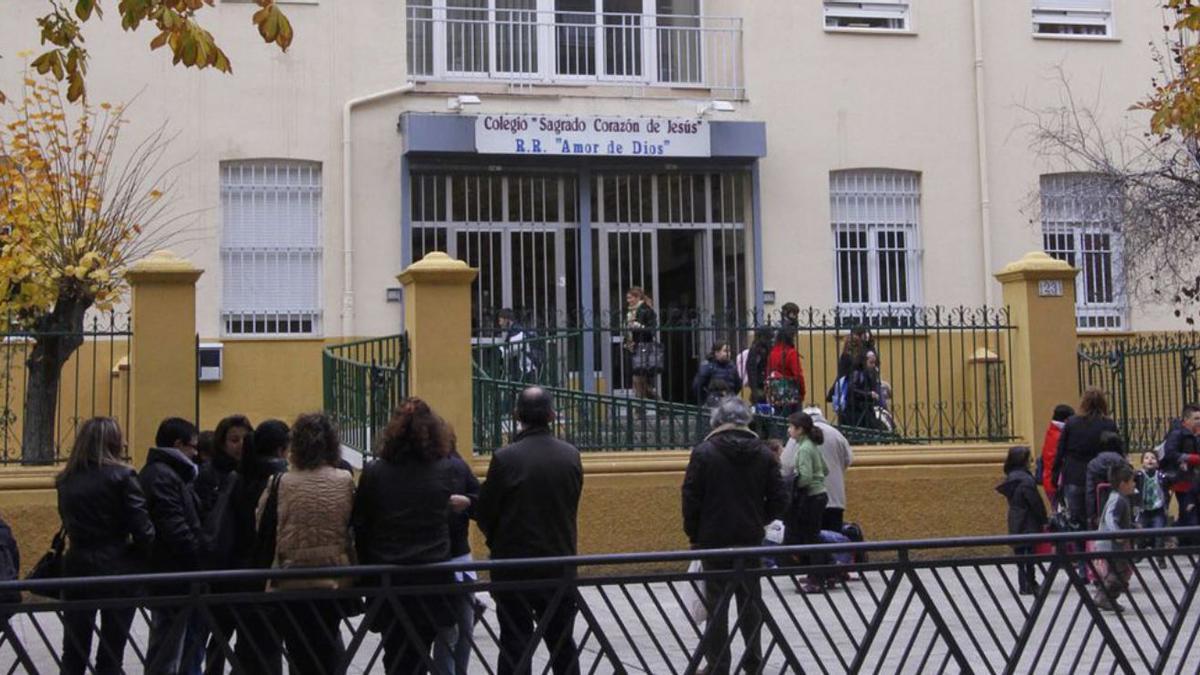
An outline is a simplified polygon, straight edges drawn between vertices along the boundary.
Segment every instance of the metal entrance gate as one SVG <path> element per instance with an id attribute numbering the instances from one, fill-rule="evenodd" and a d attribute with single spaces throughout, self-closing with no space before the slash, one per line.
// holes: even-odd
<path id="1" fill-rule="evenodd" d="M 1131 451 L 1138 452 L 1151 449 L 1161 442 L 1180 413 L 1183 405 L 1200 401 L 1200 335 L 1192 332 L 1173 335 L 1141 337 L 1127 340 L 1103 341 L 1080 345 L 1077 352 L 1079 392 L 1089 387 L 1099 387 L 1108 394 L 1112 412 Z"/>

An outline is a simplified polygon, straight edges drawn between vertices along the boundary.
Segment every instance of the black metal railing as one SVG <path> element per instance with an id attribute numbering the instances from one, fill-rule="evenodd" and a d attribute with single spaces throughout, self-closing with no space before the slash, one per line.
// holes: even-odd
<path id="1" fill-rule="evenodd" d="M 1194 605 L 1200 580 L 1200 527 L 1104 534 L 1088 533 L 632 554 L 549 559 L 476 562 L 419 567 L 373 567 L 240 571 L 0 583 L 0 670 L 33 673 L 59 670 L 65 655 L 82 644 L 63 635 L 64 619 L 94 633 L 91 645 L 132 673 L 160 669 L 163 649 L 150 650 L 150 624 L 159 621 L 156 636 L 184 649 L 185 662 L 199 657 L 199 641 L 182 641 L 190 624 L 214 635 L 210 646 L 239 672 L 272 673 L 283 660 L 294 668 L 318 662 L 312 672 L 446 672 L 428 649 L 455 634 L 436 630 L 462 613 L 468 672 L 549 672 L 554 662 L 561 671 L 687 673 L 727 660 L 737 672 L 954 672 L 975 673 L 1052 672 L 1195 673 L 1200 666 L 1200 613 Z M 96 610 L 132 617 L 126 645 L 102 640 L 90 623 Z M 249 590 L 266 582 L 293 586 L 316 579 L 355 580 L 350 587 L 265 592 Z M 1106 596 L 1086 578 L 1126 567 L 1124 586 Z M 1132 548 L 1106 553 L 1089 549 L 1120 536 Z M 1036 583 L 1023 594 L 1018 565 L 1031 564 Z M 41 601 L 11 602 L 16 591 L 53 597 Z M 525 625 L 525 639 L 504 641 L 500 633 Z M 822 582 L 816 593 L 797 593 L 800 581 Z M 530 612 L 542 618 L 538 625 L 519 623 Z M 1028 556 L 1013 556 L 1017 545 L 1036 551 Z M 478 578 L 452 582 L 454 573 L 470 573 Z M 1123 613 L 1103 609 L 1114 596 Z M 795 556 L 807 557 L 808 567 L 797 566 Z M 131 597 L 132 588 L 151 592 Z"/>
<path id="2" fill-rule="evenodd" d="M 397 404 L 409 394 L 408 367 L 409 347 L 406 333 L 327 346 L 322 353 L 324 410 L 332 416 L 339 429 L 341 443 L 365 455 L 372 452 L 375 439 L 387 423 Z"/>
<path id="3" fill-rule="evenodd" d="M 24 462 L 39 464 L 63 461 L 70 452 L 78 426 L 93 416 L 114 416 L 127 429 L 130 418 L 130 384 L 128 365 L 132 336 L 129 316 L 115 311 L 88 315 L 79 331 L 44 331 L 20 328 L 14 317 L 0 316 L 0 398 L 0 464 Z M 56 377 L 44 364 L 51 363 L 50 352 L 65 353 L 71 352 Z"/>
<path id="4" fill-rule="evenodd" d="M 1011 325 L 1006 308 L 902 308 L 862 316 L 845 310 L 802 309 L 794 329 L 807 385 L 804 405 L 822 408 L 824 416 L 866 441 L 889 443 L 1000 442 L 1014 439 L 1012 419 Z M 555 318 L 563 327 L 529 324 L 535 337 L 514 345 L 505 345 L 500 330 L 477 328 L 473 351 L 477 396 L 493 397 L 501 404 L 509 398 L 503 383 L 540 384 L 563 392 L 562 397 L 580 399 L 599 412 L 586 417 L 590 424 L 609 424 L 582 436 L 593 440 L 608 437 L 629 442 L 596 449 L 649 449 L 663 447 L 660 437 L 674 438 L 676 433 L 632 435 L 647 410 L 661 419 L 703 416 L 702 401 L 693 389 L 693 379 L 714 344 L 727 343 L 735 356 L 748 347 L 757 329 L 772 335 L 781 327 L 779 316 L 702 315 L 662 310 L 653 338 L 662 345 L 663 369 L 655 382 L 660 401 L 637 402 L 632 387 L 632 364 L 621 314 Z M 831 397 L 846 340 L 854 326 L 868 326 L 879 366 L 880 398 L 872 414 L 852 420 L 840 419 Z M 493 415 L 493 407 L 476 405 L 476 415 Z M 613 413 L 624 410 L 639 413 L 637 419 Z M 511 409 L 501 408 L 498 414 L 504 418 Z"/>

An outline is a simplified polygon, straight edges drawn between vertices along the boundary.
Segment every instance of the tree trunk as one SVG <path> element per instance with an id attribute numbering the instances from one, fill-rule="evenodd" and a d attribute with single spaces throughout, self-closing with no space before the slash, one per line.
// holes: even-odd
<path id="1" fill-rule="evenodd" d="M 27 374 L 22 431 L 22 464 L 47 464 L 55 461 L 58 449 L 55 434 L 58 395 L 63 366 L 83 342 L 83 316 L 91 304 L 90 300 L 60 298 L 52 311 L 37 322 L 35 329 L 35 344 L 26 360 Z"/>

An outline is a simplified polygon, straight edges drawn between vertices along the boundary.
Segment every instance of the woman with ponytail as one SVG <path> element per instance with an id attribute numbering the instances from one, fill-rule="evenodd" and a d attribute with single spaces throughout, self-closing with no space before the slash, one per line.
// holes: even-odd
<path id="1" fill-rule="evenodd" d="M 784 454 L 784 471 L 794 474 L 791 512 L 785 528 L 785 544 L 819 544 L 821 524 L 828 498 L 825 482 L 828 471 L 820 446 L 824 443 L 824 432 L 815 425 L 811 416 L 803 412 L 797 412 L 788 417 L 788 432 L 790 439 Z M 799 585 L 799 590 L 806 593 L 822 591 L 825 579 L 823 575 L 810 574 L 805 583 Z M 801 556 L 800 564 L 822 565 L 827 563 L 827 556 L 819 555 Z"/>

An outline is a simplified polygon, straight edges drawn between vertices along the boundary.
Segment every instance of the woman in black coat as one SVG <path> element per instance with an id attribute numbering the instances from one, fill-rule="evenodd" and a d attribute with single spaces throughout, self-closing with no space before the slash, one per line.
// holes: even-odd
<path id="1" fill-rule="evenodd" d="M 1116 423 L 1109 415 L 1108 403 L 1104 392 L 1097 388 L 1088 388 L 1083 395 L 1078 414 L 1068 419 L 1062 430 L 1052 469 L 1052 484 L 1062 486 L 1058 493 L 1066 508 L 1068 517 L 1081 527 L 1087 523 L 1087 499 L 1095 499 L 1095 495 L 1086 495 L 1087 464 L 1103 450 L 1101 438 L 1105 432 L 1119 433 Z"/>
<path id="2" fill-rule="evenodd" d="M 59 512 L 68 543 L 64 558 L 65 575 L 70 577 L 143 574 L 156 533 L 146 508 L 146 501 L 134 469 L 121 460 L 124 444 L 120 428 L 112 418 L 98 417 L 87 421 L 80 427 L 69 459 L 56 480 Z M 100 610 L 100 640 L 93 671 L 100 674 L 122 672 L 123 657 L 134 613 L 132 606 Z M 63 656 L 61 671 L 66 675 L 88 671 L 96 609 L 64 611 Z M 66 600 L 133 595 L 137 589 L 105 586 L 98 590 L 70 591 Z"/>
<path id="3" fill-rule="evenodd" d="M 356 492 L 351 519 L 359 562 L 365 565 L 421 565 L 447 561 L 451 555 L 449 516 L 454 473 L 447 460 L 450 443 L 445 425 L 423 400 L 411 397 L 401 402 L 382 434 L 376 460 L 364 467 Z M 403 594 L 395 598 L 408 617 L 398 616 L 388 605 L 377 614 L 370 628 L 381 633 L 386 672 L 425 673 L 424 663 L 439 629 L 454 624 L 454 615 L 446 598 L 430 595 Z M 447 586 L 455 581 L 452 573 L 444 572 L 392 575 L 391 586 Z M 409 621 L 417 639 L 410 639 L 407 628 Z M 368 585 L 380 580 L 366 580 Z"/>

